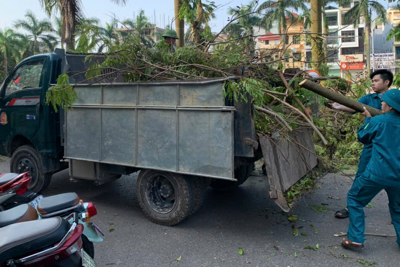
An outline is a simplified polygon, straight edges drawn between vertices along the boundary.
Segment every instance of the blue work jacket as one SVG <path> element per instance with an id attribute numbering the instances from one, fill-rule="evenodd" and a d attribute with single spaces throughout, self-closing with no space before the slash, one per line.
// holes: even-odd
<path id="1" fill-rule="evenodd" d="M 363 174 L 363 176 L 368 177 L 377 183 L 388 186 L 400 187 L 400 113 L 391 110 L 390 112 L 370 118 L 366 118 L 364 125 L 359 128 L 358 137 L 359 141 L 366 145 L 372 145 L 372 155 L 366 170 Z"/>

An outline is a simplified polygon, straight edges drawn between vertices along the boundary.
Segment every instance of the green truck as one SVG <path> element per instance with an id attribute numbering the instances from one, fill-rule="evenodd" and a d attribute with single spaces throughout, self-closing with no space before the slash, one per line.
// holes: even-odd
<path id="1" fill-rule="evenodd" d="M 18 173 L 29 171 L 32 177 L 30 189 L 36 192 L 44 191 L 49 184 L 53 173 L 68 168 L 72 178 L 91 180 L 99 184 L 111 181 L 125 175 L 140 171 L 137 181 L 137 194 L 140 206 L 149 219 L 159 224 L 175 225 L 199 209 L 203 201 L 205 188 L 209 185 L 216 189 L 234 188 L 247 180 L 257 159 L 264 158 L 270 186 L 269 195 L 285 212 L 290 210 L 282 194 L 317 165 L 311 130 L 299 131 L 294 137 L 299 145 L 276 138 L 256 137 L 251 101 L 237 102 L 224 96 L 223 89 L 226 79 L 187 81 L 170 81 L 127 83 L 121 82 L 104 68 L 102 82 L 87 82 L 85 76 L 87 68 L 86 55 L 66 53 L 63 49 L 56 49 L 54 53 L 32 56 L 19 63 L 2 84 L 0 95 L 0 154 L 11 157 L 10 171 Z M 51 85 L 56 83 L 57 77 L 67 72 L 78 96 L 72 109 L 55 111 L 52 106 L 46 104 L 46 94 Z M 94 55 L 91 62 L 104 60 L 102 55 Z M 109 81 L 103 79 L 108 76 Z"/>

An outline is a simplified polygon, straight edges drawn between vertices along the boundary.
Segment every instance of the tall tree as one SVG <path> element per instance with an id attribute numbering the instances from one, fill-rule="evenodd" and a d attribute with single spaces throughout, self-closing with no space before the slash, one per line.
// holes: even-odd
<path id="1" fill-rule="evenodd" d="M 264 26 L 267 31 L 273 27 L 273 22 L 278 22 L 278 32 L 280 36 L 280 40 L 281 46 L 283 51 L 285 51 L 286 43 L 286 34 L 288 26 L 287 21 L 290 23 L 295 23 L 298 19 L 293 15 L 292 10 L 308 10 L 307 6 L 305 5 L 305 1 L 299 0 L 286 0 L 282 1 L 266 1 L 258 7 L 258 12 L 264 14 L 260 23 L 261 26 Z"/>
<path id="2" fill-rule="evenodd" d="M 15 32 L 11 29 L 1 30 L 0 28 L 0 54 L 3 60 L 4 75 L 7 75 L 8 71 L 8 67 L 9 61 L 12 58 L 16 59 L 14 60 L 19 60 L 21 53 L 21 48 L 22 50 L 24 44 L 23 39 L 25 38 L 24 36 L 20 34 Z"/>
<path id="3" fill-rule="evenodd" d="M 184 32 L 185 34 L 184 27 L 184 20 L 179 18 L 180 9 L 182 5 L 182 0 L 174 0 L 174 8 L 175 22 L 175 26 L 178 37 L 179 38 L 176 43 L 177 47 L 183 47 L 184 45 Z"/>
<path id="4" fill-rule="evenodd" d="M 133 34 L 138 37 L 139 37 L 140 40 L 145 46 L 150 47 L 154 46 L 154 41 L 149 34 L 149 30 L 154 29 L 155 25 L 150 23 L 148 18 L 145 16 L 145 12 L 142 10 L 140 10 L 138 15 L 135 20 L 128 19 L 123 21 L 122 24 L 130 28 L 132 34 Z"/>
<path id="5" fill-rule="evenodd" d="M 229 14 L 238 18 L 236 22 L 232 23 L 225 29 L 225 33 L 227 33 L 233 38 L 239 38 L 240 36 L 244 44 L 245 52 L 249 55 L 251 54 L 251 50 L 253 50 L 255 45 L 254 36 L 253 38 L 254 33 L 253 26 L 259 25 L 261 20 L 258 16 L 253 13 L 255 13 L 255 9 L 257 5 L 256 1 L 252 1 L 246 5 L 242 5 L 241 7 L 233 8 L 229 8 L 228 13 Z"/>
<path id="6" fill-rule="evenodd" d="M 97 47 L 100 42 L 100 28 L 99 26 L 100 20 L 96 18 L 84 18 L 79 21 L 79 23 L 76 28 L 76 38 L 77 38 L 75 46 L 75 52 L 80 53 L 88 53 L 93 51 Z"/>
<path id="7" fill-rule="evenodd" d="M 201 43 L 201 34 L 204 29 L 209 27 L 208 22 L 215 17 L 214 11 L 217 7 L 213 1 L 206 4 L 199 0 L 182 0 L 182 4 L 179 15 L 181 19 L 183 19 L 188 23 L 190 23 L 190 32 L 191 36 L 190 40 L 197 44 Z"/>
<path id="8" fill-rule="evenodd" d="M 83 18 L 82 9 L 82 4 L 81 0 L 39 0 L 46 13 L 50 16 L 57 14 L 61 14 L 62 22 L 62 42 L 66 44 L 68 50 L 74 50 L 74 39 L 76 27 L 80 19 Z M 113 2 L 120 5 L 126 4 L 127 0 L 110 0 Z"/>
<path id="9" fill-rule="evenodd" d="M 51 22 L 47 20 L 38 20 L 36 16 L 29 10 L 25 15 L 26 20 L 17 20 L 14 24 L 14 28 L 21 28 L 28 32 L 27 38 L 31 41 L 30 54 L 40 53 L 39 42 L 47 47 L 47 49 L 51 51 L 54 47 L 55 43 L 58 39 L 49 33 L 55 31 L 53 30 Z"/>
<path id="10" fill-rule="evenodd" d="M 311 36 L 312 56 L 312 60 L 314 69 L 319 70 L 323 52 L 322 45 L 323 45 L 322 34 L 322 19 L 321 21 L 322 15 L 321 17 L 322 9 L 321 11 L 322 3 L 321 5 L 322 0 L 310 0 L 310 4 L 311 26 Z"/>
<path id="11" fill-rule="evenodd" d="M 119 36 L 117 32 L 114 30 L 116 30 L 118 25 L 118 21 L 114 18 L 112 19 L 111 19 L 110 23 L 106 23 L 106 25 L 104 28 L 102 27 L 99 28 L 100 38 L 102 43 L 101 44 L 98 49 L 98 52 L 103 52 L 104 48 L 108 46 L 109 47 L 119 42 L 118 41 Z"/>
<path id="12" fill-rule="evenodd" d="M 357 27 L 359 23 L 359 18 L 363 17 L 365 22 L 365 33 L 364 54 L 366 58 L 367 66 L 367 76 L 369 76 L 371 71 L 370 56 L 370 48 L 371 26 L 371 21 L 372 12 L 375 12 L 377 15 L 377 19 L 380 19 L 383 23 L 387 23 L 386 9 L 382 6 L 379 2 L 371 0 L 360 0 L 359 2 L 355 2 L 355 5 L 346 13 L 344 17 L 345 23 L 352 24 Z"/>

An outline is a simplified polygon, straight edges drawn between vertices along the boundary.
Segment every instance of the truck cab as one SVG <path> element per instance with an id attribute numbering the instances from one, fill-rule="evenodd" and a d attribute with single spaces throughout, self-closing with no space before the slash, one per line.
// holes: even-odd
<path id="1" fill-rule="evenodd" d="M 52 106 L 46 104 L 46 93 L 52 83 L 56 83 L 56 79 L 61 72 L 61 58 L 54 53 L 31 56 L 20 62 L 4 81 L 0 89 L 0 155 L 11 157 L 10 170 L 12 172 L 18 173 L 30 171 L 32 178 L 30 189 L 36 192 L 40 192 L 47 187 L 54 172 L 60 169 L 60 160 L 63 154 L 63 149 L 60 138 L 60 113 L 56 113 Z"/>

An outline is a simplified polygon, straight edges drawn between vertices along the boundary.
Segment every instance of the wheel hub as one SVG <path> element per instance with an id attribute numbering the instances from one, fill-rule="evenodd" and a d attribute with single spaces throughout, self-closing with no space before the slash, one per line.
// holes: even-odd
<path id="1" fill-rule="evenodd" d="M 150 178 L 147 183 L 146 197 L 151 207 L 156 211 L 160 213 L 167 213 L 173 210 L 175 206 L 175 191 L 173 186 L 169 180 L 164 176 L 159 175 Z"/>
<path id="2" fill-rule="evenodd" d="M 18 173 L 30 172 L 31 180 L 30 184 L 32 185 L 36 182 L 36 178 L 37 174 L 35 170 L 35 166 L 31 159 L 27 158 L 21 158 L 18 162 L 17 169 L 18 167 Z"/>
<path id="3" fill-rule="evenodd" d="M 166 198 L 170 197 L 173 191 L 173 189 L 170 184 L 165 184 L 161 186 L 160 191 L 160 195 L 165 198 Z"/>

